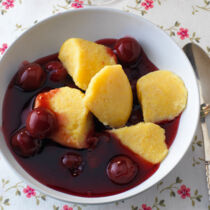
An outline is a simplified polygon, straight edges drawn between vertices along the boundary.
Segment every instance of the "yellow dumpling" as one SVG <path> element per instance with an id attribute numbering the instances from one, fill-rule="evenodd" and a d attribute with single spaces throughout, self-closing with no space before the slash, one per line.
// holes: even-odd
<path id="1" fill-rule="evenodd" d="M 125 127 L 109 131 L 109 132 L 114 134 L 120 141 L 121 143 L 127 147 L 132 151 L 144 159 L 154 164 L 160 163 L 166 156 L 168 154 L 168 150 L 167 146 L 165 142 L 165 131 L 159 126 L 155 124 L 151 123 L 139 123 L 137 124 L 129 127 Z"/>
<path id="2" fill-rule="evenodd" d="M 59 52 L 59 58 L 64 66 L 72 77 L 76 85 L 80 88 L 84 90 L 86 90 L 91 79 L 94 75 L 106 65 L 109 65 L 116 64 L 116 58 L 114 54 L 110 49 L 102 45 L 89 41 L 78 38 L 70 38 L 63 43 Z"/>
<path id="3" fill-rule="evenodd" d="M 133 99 L 131 87 L 128 79 L 121 66 L 122 65 L 113 65 L 109 66 L 106 66 L 100 71 L 92 78 L 88 88 L 85 95 L 85 104 L 88 108 L 104 125 L 108 125 L 112 127 L 120 127 L 125 125 L 130 115 L 132 107 Z"/>
<path id="4" fill-rule="evenodd" d="M 50 138 L 56 142 L 64 146 L 75 148 L 79 149 L 87 147 L 86 140 L 87 135 L 93 128 L 93 120 L 91 114 L 84 104 L 84 94 L 80 90 L 68 87 L 64 87 L 60 88 L 54 89 L 47 92 L 41 93 L 36 97 L 35 103 L 35 107 L 43 107 L 48 108 L 56 114 L 57 118 L 57 130 L 52 134 Z"/>
<path id="5" fill-rule="evenodd" d="M 140 78 L 137 82 L 137 93 L 139 101 L 141 104 L 143 113 L 144 121 L 147 122 L 160 122 L 166 120 L 172 120 L 181 113 L 184 109 L 186 105 L 187 101 L 187 90 L 182 80 L 178 76 L 173 73 L 169 71 L 163 70 L 159 70 L 150 73 Z"/>

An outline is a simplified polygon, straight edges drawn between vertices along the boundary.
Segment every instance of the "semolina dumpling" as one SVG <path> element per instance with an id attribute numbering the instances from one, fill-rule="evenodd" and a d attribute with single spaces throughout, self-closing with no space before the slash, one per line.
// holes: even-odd
<path id="1" fill-rule="evenodd" d="M 155 164 L 159 163 L 165 158 L 168 153 L 168 149 L 166 144 L 165 141 L 165 133 L 164 129 L 157 125 L 152 123 L 144 123 L 142 122 L 135 125 L 129 127 L 125 127 L 108 131 L 113 134 L 119 139 L 122 144 L 141 157 L 151 163 Z"/>
<path id="2" fill-rule="evenodd" d="M 121 66 L 122 65 L 109 65 L 111 66 L 106 66 L 100 71 L 92 78 L 85 95 L 85 104 L 88 108 L 104 125 L 108 125 L 115 128 L 120 127 L 125 125 L 130 115 L 132 108 L 133 99 L 131 87 L 128 79 Z"/>
<path id="3" fill-rule="evenodd" d="M 169 71 L 163 70 L 159 70 L 147 74 L 139 79 L 137 82 L 137 95 L 142 107 L 143 115 L 145 122 L 159 122 L 167 120 L 171 120 L 178 116 L 185 108 L 187 101 L 187 94 L 188 96 L 187 90 L 182 80 L 175 74 Z"/>
<path id="4" fill-rule="evenodd" d="M 84 94 L 80 90 L 68 87 L 64 87 L 60 88 L 54 89 L 47 92 L 41 93 L 36 97 L 35 104 L 35 108 L 39 107 L 43 107 L 48 108 L 56 114 L 57 118 L 58 127 L 56 131 L 52 133 L 50 138 L 56 142 L 64 146 L 75 148 L 79 149 L 87 147 L 86 140 L 87 135 L 93 128 L 93 120 L 91 114 L 84 104 Z"/>
<path id="5" fill-rule="evenodd" d="M 59 52 L 59 58 L 64 66 L 72 77 L 76 85 L 80 88 L 84 90 L 86 90 L 91 79 L 94 75 L 106 65 L 111 65 L 116 64 L 116 57 L 109 48 L 94 42 L 89 41 L 78 38 L 70 38 L 63 43 Z"/>

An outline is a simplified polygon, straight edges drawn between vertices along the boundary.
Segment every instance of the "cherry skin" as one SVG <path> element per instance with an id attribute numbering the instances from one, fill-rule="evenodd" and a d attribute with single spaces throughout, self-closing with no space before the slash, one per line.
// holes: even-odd
<path id="1" fill-rule="evenodd" d="M 127 37 L 125 37 L 118 40 L 117 41 L 114 48 L 116 52 L 118 58 L 122 63 L 129 64 L 134 63 L 139 57 L 141 53 L 141 47 L 139 43 L 133 38 Z"/>
<path id="2" fill-rule="evenodd" d="M 41 87 L 46 78 L 46 74 L 45 72 L 39 64 L 35 63 L 26 63 L 26 64 L 22 66 L 18 72 L 16 80 L 17 85 L 18 85 L 22 88 L 27 91 L 30 91 L 35 90 Z"/>
<path id="3" fill-rule="evenodd" d="M 63 68 L 63 66 L 61 62 L 54 60 L 56 61 L 51 61 L 46 64 L 45 67 L 47 71 L 51 71 L 51 70 Z"/>
<path id="4" fill-rule="evenodd" d="M 62 62 L 56 61 L 51 61 L 45 65 L 46 70 L 50 72 L 50 79 L 55 82 L 64 81 L 67 75 L 67 72 L 61 63 Z"/>
<path id="5" fill-rule="evenodd" d="M 136 175 L 138 170 L 137 164 L 129 158 L 128 157 L 123 155 L 119 155 L 119 156 L 114 157 L 109 163 L 107 167 L 107 174 L 110 180 L 117 184 L 126 184 L 132 181 Z"/>
<path id="6" fill-rule="evenodd" d="M 54 113 L 47 109 L 42 107 L 39 107 L 34 109 L 28 114 L 26 122 L 26 127 L 29 132 L 33 137 L 42 139 L 48 137 L 56 128 L 56 118 L 54 114 Z"/>
<path id="7" fill-rule="evenodd" d="M 70 169 L 78 168 L 81 164 L 82 163 L 82 159 L 81 155 L 74 153 L 69 153 L 65 154 L 62 158 L 62 164 L 66 167 Z"/>
<path id="8" fill-rule="evenodd" d="M 28 157 L 32 156 L 38 152 L 41 147 L 41 141 L 38 139 L 34 139 L 25 128 L 24 128 L 20 130 L 12 137 L 11 142 L 12 147 L 15 152 L 19 155 L 23 157 Z"/>
<path id="9" fill-rule="evenodd" d="M 68 153 L 66 154 L 62 157 L 61 161 L 63 165 L 64 166 L 69 169 L 73 177 L 74 176 L 78 176 L 82 171 L 83 167 L 83 163 L 81 155 L 74 153 Z"/>
<path id="10" fill-rule="evenodd" d="M 98 138 L 94 136 L 91 136 L 86 139 L 86 140 L 88 147 L 89 148 L 93 148 L 91 149 L 95 148 L 99 140 Z"/>

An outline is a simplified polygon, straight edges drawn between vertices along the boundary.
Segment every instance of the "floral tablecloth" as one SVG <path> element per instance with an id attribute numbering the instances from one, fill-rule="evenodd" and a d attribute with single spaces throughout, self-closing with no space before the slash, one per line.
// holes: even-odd
<path id="1" fill-rule="evenodd" d="M 62 202 L 44 195 L 28 186 L 13 172 L 4 160 L 0 152 L 0 210 L 21 210 L 36 209 L 45 210 L 49 209 L 56 210 L 103 210 L 107 209 L 118 210 L 158 210 L 162 209 L 171 210 L 189 210 L 193 209 L 205 210 L 210 209 L 210 204 L 208 198 L 205 173 L 203 145 L 201 132 L 199 127 L 195 137 L 188 151 L 182 160 L 171 173 L 156 185 L 145 192 L 127 200 L 104 205 L 81 205 Z M 210 55 L 210 0 L 132 0 L 128 1 L 124 0 L 116 0 L 103 6 L 116 8 L 142 16 L 160 27 L 174 39 L 181 47 L 188 42 L 194 42 L 198 44 Z M 73 1 L 67 0 L 52 0 L 48 1 L 40 0 L 0 0 L 0 59 L 11 43 L 27 29 L 47 17 L 67 10 L 75 9 L 94 6 L 94 3 L 98 0 L 77 0 Z M 208 124 L 210 126 L 210 120 Z"/>

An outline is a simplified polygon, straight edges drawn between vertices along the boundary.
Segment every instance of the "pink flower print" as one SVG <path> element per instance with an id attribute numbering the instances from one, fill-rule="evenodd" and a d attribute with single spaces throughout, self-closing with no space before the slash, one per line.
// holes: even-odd
<path id="1" fill-rule="evenodd" d="M 154 1 L 152 0 L 146 0 L 140 4 L 144 7 L 145 7 L 146 11 L 147 10 L 154 7 L 154 4 L 153 6 Z"/>
<path id="2" fill-rule="evenodd" d="M 178 32 L 177 33 L 180 37 L 180 39 L 184 40 L 184 39 L 189 37 L 188 30 L 189 29 L 180 28 Z"/>
<path id="3" fill-rule="evenodd" d="M 1 3 L 3 4 L 1 5 L 5 6 L 6 10 L 7 9 L 14 7 L 14 0 L 7 0 Z"/>
<path id="4" fill-rule="evenodd" d="M 138 209 L 141 210 L 152 210 L 152 208 L 151 207 L 146 205 L 147 204 L 142 204 L 142 209 Z"/>
<path id="5" fill-rule="evenodd" d="M 183 184 L 177 192 L 181 197 L 183 199 L 187 198 L 185 197 L 190 197 L 191 196 L 190 193 L 190 188 L 188 188 L 184 185 Z"/>
<path id="6" fill-rule="evenodd" d="M 70 5 L 74 8 L 83 8 L 83 5 L 81 5 L 85 2 L 78 0 L 76 0 Z"/>
<path id="7" fill-rule="evenodd" d="M 73 210 L 73 208 L 68 206 L 69 205 L 64 205 L 63 208 L 63 210 Z"/>
<path id="8" fill-rule="evenodd" d="M 0 47 L 0 51 L 1 55 L 5 52 L 8 47 L 9 46 L 5 43 L 3 43 L 1 49 Z"/>
<path id="9" fill-rule="evenodd" d="M 36 193 L 34 189 L 28 186 L 27 187 L 23 189 L 23 191 L 26 195 L 27 198 L 31 198 L 32 196 L 36 196 Z"/>

